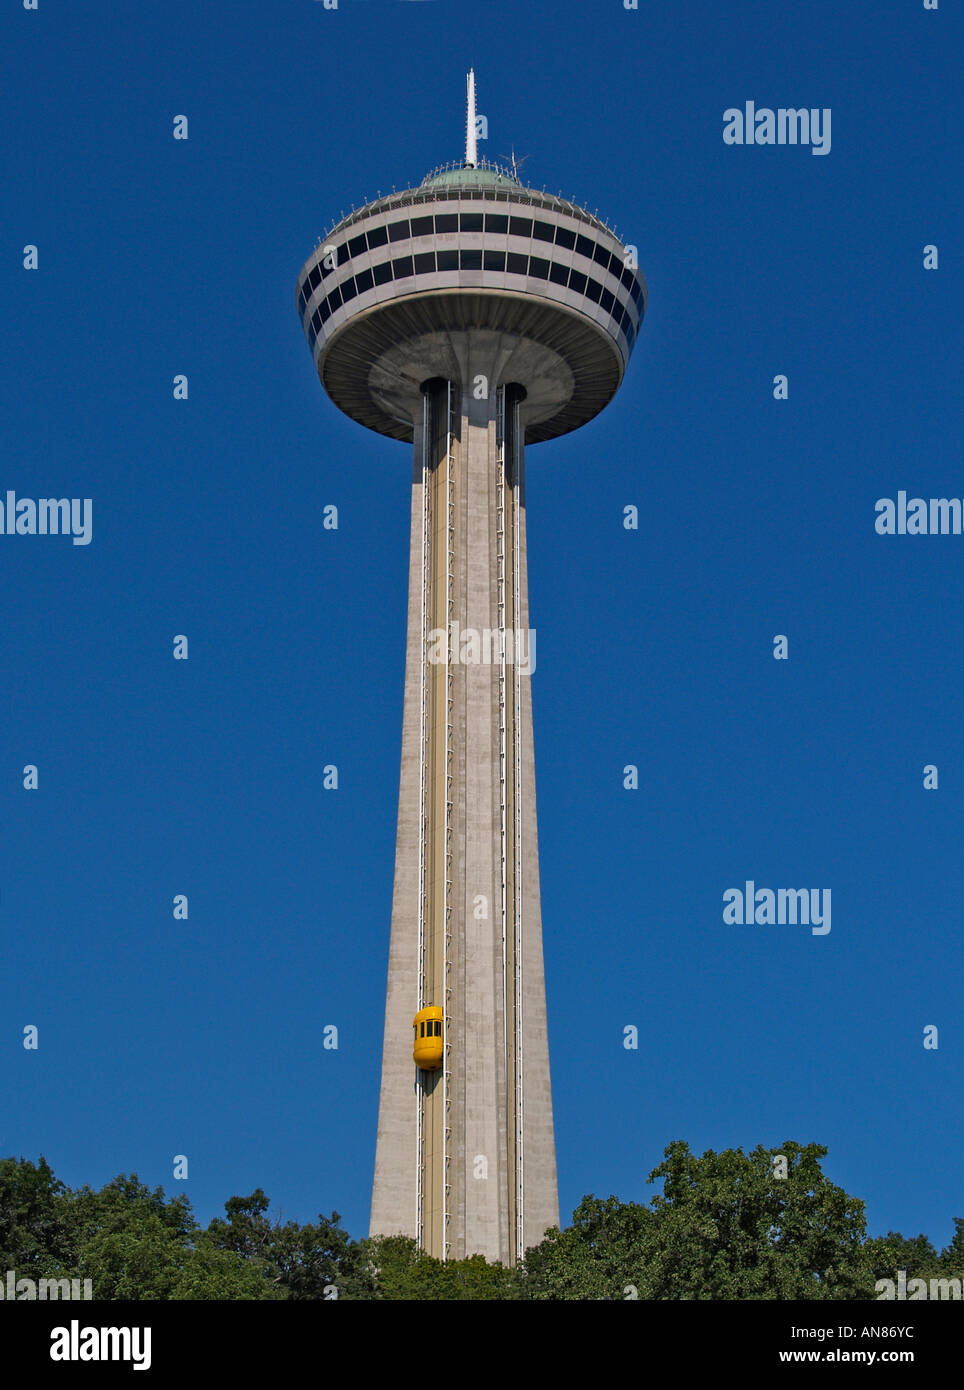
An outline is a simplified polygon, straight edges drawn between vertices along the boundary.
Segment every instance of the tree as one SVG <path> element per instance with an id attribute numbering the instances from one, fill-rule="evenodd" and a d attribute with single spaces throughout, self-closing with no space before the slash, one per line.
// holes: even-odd
<path id="1" fill-rule="evenodd" d="M 318 1223 L 272 1222 L 268 1216 L 269 1200 L 259 1187 L 249 1197 L 232 1197 L 225 1204 L 228 1221 L 214 1218 L 205 1232 L 204 1243 L 213 1249 L 233 1252 L 246 1260 L 256 1262 L 270 1291 L 265 1297 L 279 1296 L 298 1300 L 326 1298 L 335 1287 L 339 1298 L 365 1296 L 355 1277 L 355 1260 L 358 1247 L 340 1225 L 340 1215 L 334 1211 L 329 1218 L 319 1214 Z"/>
<path id="2" fill-rule="evenodd" d="M 64 1210 L 60 1197 L 65 1191 L 64 1184 L 57 1179 L 42 1155 L 36 1165 L 22 1157 L 18 1160 L 11 1157 L 0 1160 L 0 1266 L 28 1277 L 55 1277 L 61 1264 L 70 1254 L 68 1234 L 64 1227 Z"/>
<path id="3" fill-rule="evenodd" d="M 654 1197 L 649 1208 L 586 1196 L 575 1212 L 570 1230 L 553 1233 L 526 1255 L 524 1285 L 527 1298 L 561 1298 L 697 1300 L 808 1299 L 874 1297 L 861 1256 L 865 1207 L 823 1176 L 819 1162 L 827 1149 L 788 1141 L 776 1151 L 759 1147 L 747 1156 L 739 1149 L 696 1156 L 679 1140 L 665 1148 L 664 1161 L 650 1174 L 649 1181 L 663 1180 L 663 1192 Z"/>

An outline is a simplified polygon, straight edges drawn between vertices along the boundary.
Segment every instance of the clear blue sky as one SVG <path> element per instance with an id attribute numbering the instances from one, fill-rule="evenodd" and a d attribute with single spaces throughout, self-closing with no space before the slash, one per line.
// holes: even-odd
<path id="1" fill-rule="evenodd" d="M 527 180 L 599 209 L 639 251 L 650 307 L 621 392 L 591 425 L 527 453 L 530 602 L 539 658 L 533 685 L 543 920 L 562 1219 L 586 1192 L 647 1201 L 646 1177 L 673 1138 L 703 1149 L 814 1140 L 828 1146 L 827 1174 L 868 1203 L 868 1229 L 949 1240 L 962 1195 L 964 536 L 882 537 L 873 528 L 878 497 L 961 495 L 961 18 L 950 0 L 931 13 L 919 3 L 655 4 L 342 0 L 334 13 L 315 0 L 69 6 L 42 0 L 35 14 L 8 4 L 3 17 L 3 445 L 0 496 L 92 498 L 93 540 L 0 535 L 4 605 L 0 745 L 0 1154 L 45 1155 L 66 1182 L 99 1186 L 121 1170 L 188 1195 L 205 1223 L 229 1196 L 262 1186 L 287 1218 L 338 1209 L 352 1234 L 366 1234 L 377 1114 L 402 714 L 411 451 L 342 417 L 320 389 L 293 303 L 296 273 L 333 217 L 462 153 L 464 73 L 474 63 L 491 159 L 516 148 Z M 832 109 L 832 151 L 723 144 L 723 110 L 745 104 Z M 750 878 L 759 886 L 830 888 L 832 930 L 723 923 L 723 892 Z M 173 1181 L 173 1155 L 189 1156 L 188 1183 Z M 189 661 L 171 659 L 176 633 L 189 635 Z M 789 636 L 789 661 L 772 659 L 773 635 Z M 339 766 L 338 792 L 321 790 L 326 763 Z M 327 503 L 341 513 L 336 534 L 320 527 Z M 171 398 L 176 373 L 189 376 L 189 400 Z M 788 374 L 789 400 L 772 399 L 775 374 Z M 321 1048 L 328 1023 L 341 1030 L 337 1053 Z M 38 245 L 39 270 L 22 269 L 24 245 Z M 24 765 L 39 766 L 39 790 L 23 790 Z M 176 893 L 189 895 L 189 920 L 172 917 Z M 626 505 L 640 507 L 639 531 L 622 528 Z M 639 790 L 622 789 L 627 763 L 639 766 Z M 39 1027 L 39 1050 L 22 1049 L 25 1025 Z M 189 140 L 171 138 L 177 114 L 189 116 Z M 924 765 L 938 766 L 939 789 L 923 790 Z M 939 270 L 921 267 L 928 243 L 939 246 Z M 923 1049 L 924 1026 L 939 1027 L 938 1050 Z"/>

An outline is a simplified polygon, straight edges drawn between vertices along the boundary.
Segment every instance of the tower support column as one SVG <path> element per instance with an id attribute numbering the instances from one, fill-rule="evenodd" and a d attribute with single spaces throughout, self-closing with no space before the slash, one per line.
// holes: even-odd
<path id="1" fill-rule="evenodd" d="M 511 1264 L 558 1219 L 541 936 L 530 686 L 534 641 L 528 631 L 520 387 L 496 385 L 490 334 L 474 345 L 465 333 L 459 379 L 431 379 L 423 385 L 422 419 L 416 422 L 403 746 L 383 1065 L 371 1232 L 413 1234 L 429 1253 L 445 1259 L 476 1253 Z M 411 1054 L 413 1014 L 426 1004 L 440 1004 L 445 1014 L 444 1067 L 436 1072 L 416 1071 Z"/>

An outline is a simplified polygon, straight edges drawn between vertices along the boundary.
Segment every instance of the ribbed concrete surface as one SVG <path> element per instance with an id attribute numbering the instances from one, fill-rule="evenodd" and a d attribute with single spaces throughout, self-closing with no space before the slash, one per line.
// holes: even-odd
<path id="1" fill-rule="evenodd" d="M 416 425 L 409 588 L 409 619 L 397 845 L 380 1107 L 371 1224 L 372 1234 L 408 1233 L 423 1239 L 432 1253 L 456 1257 L 477 1252 L 509 1263 L 559 1221 L 542 954 L 530 678 L 507 665 L 506 718 L 500 720 L 499 665 L 461 664 L 452 667 L 454 796 L 452 809 L 451 926 L 447 1006 L 448 1168 L 442 1177 L 436 1156 L 417 1149 L 416 1117 L 421 1103 L 427 1133 L 430 1107 L 440 1102 L 439 1082 L 433 1080 L 431 1096 L 420 1097 L 411 1051 L 412 1018 L 420 1004 L 442 1000 L 418 997 L 418 929 L 422 681 L 422 486 L 429 488 L 431 544 L 444 545 L 442 476 L 437 471 L 423 484 L 421 427 Z M 499 472 L 495 384 L 504 344 L 486 332 L 460 334 L 454 345 L 459 381 L 474 383 L 481 373 L 493 383 L 488 399 L 475 400 L 473 390 L 459 391 L 451 483 L 455 498 L 453 608 L 461 631 L 499 628 Z M 528 629 L 523 489 L 517 464 L 506 486 L 506 626 Z M 442 1241 L 437 1226 L 417 1225 L 417 1165 L 421 1156 L 424 1192 L 446 1190 L 448 1212 Z M 428 734 L 437 729 L 441 709 L 430 701 L 426 714 Z M 503 736 L 508 750 L 508 790 L 503 791 L 501 759 Z M 516 787 L 520 788 L 521 841 L 514 833 Z M 502 828 L 507 823 L 507 882 L 503 888 Z M 522 1040 L 521 1065 L 516 1046 L 517 1021 Z M 427 571 L 444 575 L 434 556 Z M 433 824 L 430 805 L 424 823 Z"/>

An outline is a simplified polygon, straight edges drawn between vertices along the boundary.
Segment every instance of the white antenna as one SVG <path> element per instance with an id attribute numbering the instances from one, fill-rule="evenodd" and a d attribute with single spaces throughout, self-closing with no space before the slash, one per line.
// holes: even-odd
<path id="1" fill-rule="evenodd" d="M 477 166 L 476 108 L 474 69 L 470 69 L 467 79 L 467 108 L 466 131 L 465 167 L 472 168 Z"/>
<path id="2" fill-rule="evenodd" d="M 517 179 L 519 178 L 519 171 L 524 163 L 531 157 L 527 154 L 517 159 L 514 153 L 514 146 L 509 156 L 500 155 L 501 159 L 506 160 L 510 162 L 513 176 Z"/>

